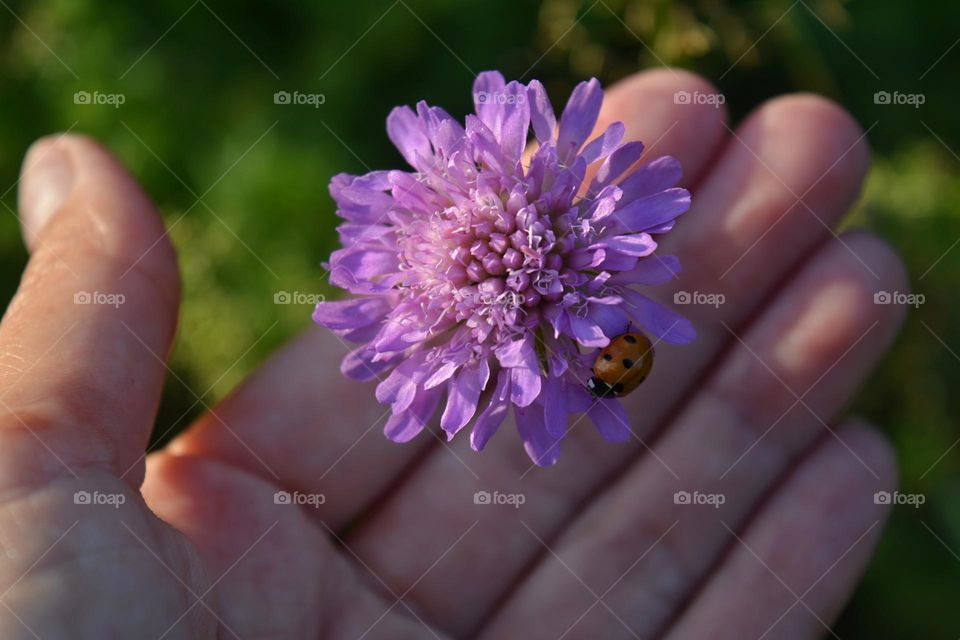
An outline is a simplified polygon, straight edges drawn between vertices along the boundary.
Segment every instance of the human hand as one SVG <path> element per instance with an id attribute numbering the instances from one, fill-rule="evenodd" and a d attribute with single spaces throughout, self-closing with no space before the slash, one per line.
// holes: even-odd
<path id="1" fill-rule="evenodd" d="M 404 638 L 476 636 L 482 638 L 804 638 L 824 636 L 870 555 L 887 508 L 873 497 L 896 483 L 892 453 L 883 439 L 863 423 L 833 420 L 887 346 L 902 319 L 901 307 L 874 304 L 874 292 L 907 289 L 898 258 L 870 234 L 831 232 L 856 197 L 869 161 L 863 133 L 842 110 L 814 96 L 792 96 L 765 103 L 734 131 L 710 102 L 676 101 L 677 92 L 715 94 L 715 89 L 689 73 L 660 70 L 633 76 L 609 91 L 598 128 L 622 119 L 629 138 L 645 140 L 649 156 L 674 155 L 685 167 L 694 205 L 664 242 L 663 251 L 680 257 L 686 269 L 677 282 L 654 293 L 723 304 L 692 304 L 680 310 L 696 324 L 699 338 L 690 346 L 658 345 L 654 372 L 627 403 L 635 439 L 629 444 L 606 444 L 587 424 L 575 425 L 557 467 L 534 468 L 506 424 L 481 455 L 471 453 L 466 437 L 449 444 L 426 435 L 400 447 L 378 434 L 386 415 L 369 388 L 341 378 L 336 365 L 347 349 L 326 330 L 313 328 L 284 349 L 163 451 L 143 457 L 166 372 L 164 358 L 175 328 L 179 290 L 175 258 L 153 206 L 117 162 L 91 141 L 70 136 L 42 141 L 28 153 L 21 184 L 21 215 L 32 259 L 0 329 L 0 534 L 5 553 L 0 575 L 0 636 L 7 638 Z M 477 491 L 509 496 L 515 505 L 476 504 Z"/>

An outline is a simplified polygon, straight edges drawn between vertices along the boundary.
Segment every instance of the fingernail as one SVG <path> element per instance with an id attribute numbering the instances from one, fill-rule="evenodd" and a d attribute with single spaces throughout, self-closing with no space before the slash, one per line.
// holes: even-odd
<path id="1" fill-rule="evenodd" d="M 57 139 L 43 139 L 34 144 L 27 153 L 23 165 L 19 198 L 20 214 L 24 236 L 28 246 L 32 245 L 36 236 L 68 198 L 74 182 L 74 172 L 69 154 L 61 140 Z"/>

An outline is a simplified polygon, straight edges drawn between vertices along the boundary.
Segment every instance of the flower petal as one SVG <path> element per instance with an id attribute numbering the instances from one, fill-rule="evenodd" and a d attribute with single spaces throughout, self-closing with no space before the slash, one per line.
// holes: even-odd
<path id="1" fill-rule="evenodd" d="M 679 162 L 675 158 L 668 156 L 664 156 L 649 162 L 638 168 L 621 181 L 619 185 L 623 191 L 625 203 L 635 199 L 655 194 L 676 185 L 682 177 L 682 169 Z"/>
<path id="2" fill-rule="evenodd" d="M 612 216 L 616 221 L 632 232 L 642 232 L 670 221 L 688 210 L 690 206 L 690 194 L 686 189 L 678 188 L 671 188 L 650 196 L 634 200 L 625 206 L 618 209 Z"/>
<path id="3" fill-rule="evenodd" d="M 553 109 L 543 85 L 537 80 L 532 80 L 528 86 L 528 96 L 530 100 L 530 115 L 536 138 L 542 144 L 552 139 L 557 125 Z"/>
<path id="4" fill-rule="evenodd" d="M 480 452 L 502 423 L 508 413 L 510 404 L 509 399 L 511 394 L 510 383 L 511 377 L 509 369 L 501 369 L 498 377 L 497 384 L 487 406 L 476 420 L 471 435 L 471 448 Z"/>
<path id="5" fill-rule="evenodd" d="M 502 93 L 505 85 L 505 79 L 499 71 L 485 71 L 476 76 L 473 86 L 473 99 L 477 116 L 493 131 L 495 123 L 500 120 L 503 107 L 503 101 L 497 99 L 498 95 Z"/>
<path id="6" fill-rule="evenodd" d="M 376 360 L 372 359 L 377 356 L 377 352 L 368 346 L 364 345 L 348 353 L 341 362 L 340 370 L 346 377 L 359 382 L 365 382 L 375 379 L 382 373 L 395 366 L 402 358 L 398 357 L 392 357 Z"/>
<path id="7" fill-rule="evenodd" d="M 574 313 L 569 313 L 569 319 L 572 336 L 581 344 L 588 347 L 596 347 L 600 348 L 605 347 L 609 344 L 609 339 L 604 333 L 598 324 L 589 317 L 580 317 Z"/>
<path id="8" fill-rule="evenodd" d="M 527 334 L 524 338 L 512 342 L 496 350 L 496 355 L 501 365 L 511 371 L 511 398 L 514 404 L 521 407 L 527 406 L 538 397 L 541 389 L 541 377 L 532 334 Z"/>
<path id="9" fill-rule="evenodd" d="M 614 149 L 600 167 L 588 190 L 588 195 L 596 193 L 612 183 L 641 158 L 645 146 L 639 141 L 630 141 Z"/>
<path id="10" fill-rule="evenodd" d="M 390 440 L 400 443 L 408 442 L 422 431 L 437 409 L 442 395 L 442 389 L 436 388 L 428 390 L 420 390 L 410 405 L 406 410 L 394 413 L 387 421 L 384 427 L 384 433 Z"/>
<path id="11" fill-rule="evenodd" d="M 657 285 L 664 284 L 677 277 L 681 270 L 680 260 L 674 256 L 651 255 L 650 257 L 640 260 L 632 270 L 618 273 L 612 276 L 608 282 L 613 285 L 624 284 Z"/>
<path id="12" fill-rule="evenodd" d="M 619 400 L 615 399 L 598 399 L 596 403 L 586 412 L 603 438 L 611 442 L 628 442 L 632 435 L 629 425 L 629 419 Z"/>
<path id="13" fill-rule="evenodd" d="M 626 287 L 621 287 L 620 293 L 627 303 L 628 309 L 631 315 L 640 326 L 658 339 L 666 342 L 678 344 L 686 344 L 692 342 L 696 335 L 696 331 L 688 319 L 643 295 Z"/>
<path id="14" fill-rule="evenodd" d="M 594 78 L 588 81 L 579 83 L 574 89 L 561 115 L 558 136 L 557 149 L 560 160 L 566 164 L 570 163 L 583 144 L 587 137 L 592 131 L 598 118 L 603 98 L 601 86 L 598 79 Z"/>
<path id="15" fill-rule="evenodd" d="M 475 414 L 479 398 L 488 381 L 490 372 L 487 360 L 480 360 L 474 365 L 463 368 L 454 380 L 448 386 L 448 397 L 446 407 L 441 418 L 441 427 L 448 433 L 448 439 L 452 439 L 455 434 L 466 425 Z"/>
<path id="16" fill-rule="evenodd" d="M 564 381 L 562 377 L 550 375 L 545 379 L 543 393 L 544 417 L 545 426 L 549 434 L 555 438 L 561 438 L 567 434 L 568 416 L 564 396 Z"/>
<path id="17" fill-rule="evenodd" d="M 412 167 L 417 168 L 419 163 L 418 156 L 425 158 L 431 156 L 431 145 L 424 125 L 413 110 L 403 105 L 392 110 L 387 119 L 387 132 L 390 139 L 406 160 Z"/>
<path id="18" fill-rule="evenodd" d="M 366 297 L 337 301 L 326 301 L 318 303 L 312 315 L 314 322 L 331 330 L 352 329 L 363 327 L 376 323 L 383 319 L 390 307 L 388 301 L 382 297 Z"/>
<path id="19" fill-rule="evenodd" d="M 535 403 L 529 406 L 515 410 L 517 429 L 526 451 L 533 462 L 539 466 L 548 466 L 556 463 L 559 458 L 559 443 L 560 439 L 553 436 L 548 432 L 544 422 L 544 406 L 540 403 Z"/>

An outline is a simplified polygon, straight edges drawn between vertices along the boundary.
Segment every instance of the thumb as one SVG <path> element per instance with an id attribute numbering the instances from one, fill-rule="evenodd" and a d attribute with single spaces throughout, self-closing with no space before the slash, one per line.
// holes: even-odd
<path id="1" fill-rule="evenodd" d="M 157 211 L 132 176 L 107 150 L 86 137 L 64 135 L 40 140 L 28 151 L 20 179 L 20 211 L 23 231 L 31 256 L 17 293 L 0 324 L 0 444 L 15 450 L 23 442 L 44 445 L 31 454 L 44 457 L 53 471 L 74 473 L 75 466 L 108 464 L 121 474 L 136 468 L 129 480 L 138 484 L 142 468 L 141 458 L 151 429 L 165 374 L 164 358 L 175 330 L 179 296 L 179 279 L 174 254 Z M 3 473 L 13 473 L 19 462 L 13 459 Z"/>

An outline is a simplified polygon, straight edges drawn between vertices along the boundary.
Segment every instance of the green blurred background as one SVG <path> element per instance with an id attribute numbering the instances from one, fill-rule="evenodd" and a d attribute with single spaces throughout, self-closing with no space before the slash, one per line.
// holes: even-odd
<path id="1" fill-rule="evenodd" d="M 863 584 L 836 629 L 843 638 L 958 638 L 960 630 L 960 446 L 956 450 L 958 405 L 947 398 L 960 379 L 960 247 L 960 130 L 959 126 L 960 4 L 943 2 L 774 0 L 748 2 L 627 0 L 472 2 L 432 0 L 273 3 L 244 1 L 1 0 L 0 10 L 0 190 L 15 183 L 24 150 L 34 138 L 58 130 L 84 131 L 105 141 L 125 160 L 159 204 L 179 252 L 186 291 L 173 367 L 154 440 L 161 443 L 202 409 L 190 387 L 211 405 L 277 346 L 309 323 L 309 304 L 275 305 L 275 293 L 327 294 L 318 265 L 335 246 L 335 221 L 325 185 L 334 172 L 398 166 L 400 159 L 385 137 L 383 121 L 391 106 L 424 98 L 460 116 L 470 109 L 471 72 L 498 67 L 509 77 L 540 77 L 559 103 L 576 81 L 594 74 L 606 84 L 640 69 L 666 63 L 695 70 L 717 82 L 735 119 L 770 96 L 799 89 L 823 93 L 844 104 L 870 133 L 876 163 L 853 223 L 874 229 L 899 248 L 926 303 L 911 313 L 901 337 L 854 408 L 886 427 L 900 451 L 903 490 L 927 495 L 923 508 L 898 507 Z M 0 295 L 10 299 L 26 258 L 15 217 L 16 188 L 8 190 L 0 208 Z M 924 94 L 922 107 L 875 104 L 876 91 Z M 323 94 L 323 105 L 274 104 L 277 91 Z M 123 94 L 122 106 L 76 104 L 74 94 Z"/>

